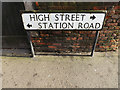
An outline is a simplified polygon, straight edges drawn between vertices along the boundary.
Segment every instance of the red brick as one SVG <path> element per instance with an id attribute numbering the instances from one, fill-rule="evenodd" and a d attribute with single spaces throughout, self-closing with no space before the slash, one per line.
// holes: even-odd
<path id="1" fill-rule="evenodd" d="M 111 40 L 110 42 L 117 42 L 115 40 Z"/>
<path id="2" fill-rule="evenodd" d="M 56 48 L 56 46 L 48 46 L 48 48 Z"/>
<path id="3" fill-rule="evenodd" d="M 80 48 L 80 46 L 76 46 L 76 48 Z"/>
<path id="4" fill-rule="evenodd" d="M 61 34 L 63 32 L 59 31 L 55 31 L 52 33 L 57 34 Z"/>
<path id="5" fill-rule="evenodd" d="M 32 40 L 33 44 L 35 41 L 36 40 Z"/>
<path id="6" fill-rule="evenodd" d="M 109 13 L 109 14 L 114 15 L 115 14 L 115 10 L 111 10 Z"/>
<path id="7" fill-rule="evenodd" d="M 107 23 L 107 26 L 117 26 L 119 24 L 117 23 Z"/>
<path id="8" fill-rule="evenodd" d="M 42 40 L 42 38 L 37 38 L 40 40 Z"/>
<path id="9" fill-rule="evenodd" d="M 67 32 L 70 33 L 71 33 L 71 31 Z"/>
<path id="10" fill-rule="evenodd" d="M 75 43 L 72 45 L 79 45 L 79 43 Z"/>
<path id="11" fill-rule="evenodd" d="M 78 40 L 83 40 L 83 37 L 79 37 Z"/>
<path id="12" fill-rule="evenodd" d="M 110 47 L 108 46 L 103 46 L 107 49 Z"/>
<path id="13" fill-rule="evenodd" d="M 46 45 L 53 45 L 50 43 L 46 43 Z"/>
<path id="14" fill-rule="evenodd" d="M 70 39 L 75 40 L 78 38 L 74 37 Z"/>
<path id="15" fill-rule="evenodd" d="M 96 46 L 99 46 L 101 44 L 97 43 Z"/>
<path id="16" fill-rule="evenodd" d="M 100 46 L 100 48 L 104 48 L 104 46 Z"/>
<path id="17" fill-rule="evenodd" d="M 71 40 L 69 36 L 68 38 L 65 39 L 67 40 Z"/>
<path id="18" fill-rule="evenodd" d="M 116 26 L 115 29 L 118 30 L 120 29 L 120 26 Z"/>
<path id="19" fill-rule="evenodd" d="M 35 3 L 37 7 L 39 7 L 39 3 L 37 2 Z"/>
<path id="20" fill-rule="evenodd" d="M 100 34 L 100 36 L 104 37 L 106 35 L 104 34 Z"/>
<path id="21" fill-rule="evenodd" d="M 92 34 L 96 34 L 96 31 L 93 31 Z"/>
<path id="22" fill-rule="evenodd" d="M 40 42 L 40 40 L 36 40 L 35 42 Z"/>
<path id="23" fill-rule="evenodd" d="M 80 48 L 80 46 L 72 46 L 72 48 Z"/>
<path id="24" fill-rule="evenodd" d="M 120 6 L 115 6 L 114 9 L 116 10 L 120 9 Z"/>
<path id="25" fill-rule="evenodd" d="M 79 34 L 82 34 L 84 32 L 80 31 L 79 30 Z"/>
<path id="26" fill-rule="evenodd" d="M 105 19 L 107 19 L 111 18 L 111 16 L 106 16 Z"/>
<path id="27" fill-rule="evenodd" d="M 111 45 L 111 48 L 116 48 L 116 45 Z"/>
<path id="28" fill-rule="evenodd" d="M 40 36 L 44 37 L 45 36 L 49 36 L 49 34 L 40 34 Z"/>
<path id="29" fill-rule="evenodd" d="M 98 7 L 93 7 L 94 10 L 99 10 Z"/>
<path id="30" fill-rule="evenodd" d="M 120 14 L 120 10 L 116 10 L 115 13 L 116 14 Z"/>
<path id="31" fill-rule="evenodd" d="M 69 31 L 64 31 L 65 33 L 69 33 Z"/>
<path id="32" fill-rule="evenodd" d="M 82 35 L 78 34 L 79 37 Z"/>
<path id="33" fill-rule="evenodd" d="M 120 41 L 118 40 L 120 39 L 116 39 L 116 42 Z"/>
<path id="34" fill-rule="evenodd" d="M 60 43 L 53 43 L 53 45 L 61 46 L 60 45 L 62 44 Z"/>
<path id="35" fill-rule="evenodd" d="M 114 51 L 118 50 L 117 49 L 116 47 L 111 49 Z"/>
<path id="36" fill-rule="evenodd" d="M 104 37 L 104 40 L 107 40 L 108 38 L 109 37 Z"/>
<path id="37" fill-rule="evenodd" d="M 46 45 L 46 43 L 38 43 L 41 45 Z"/>
<path id="38" fill-rule="evenodd" d="M 106 50 L 104 49 L 100 49 L 101 52 L 104 52 Z"/>
<path id="39" fill-rule="evenodd" d="M 115 27 L 111 26 L 110 25 L 109 30 L 113 30 L 114 28 Z"/>
<path id="40" fill-rule="evenodd" d="M 113 19 L 114 24 L 116 21 L 116 19 Z"/>
<path id="41" fill-rule="evenodd" d="M 95 34 L 89 34 L 88 37 L 95 37 Z"/>
<path id="42" fill-rule="evenodd" d="M 49 34 L 46 34 L 46 36 L 49 36 Z"/>

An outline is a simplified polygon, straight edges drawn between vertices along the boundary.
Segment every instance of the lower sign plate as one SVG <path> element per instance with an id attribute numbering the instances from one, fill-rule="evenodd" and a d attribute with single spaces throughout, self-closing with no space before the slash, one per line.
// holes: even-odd
<path id="1" fill-rule="evenodd" d="M 31 13 L 33 12 L 29 13 L 22 13 L 22 21 L 23 19 L 24 29 L 27 30 L 100 30 L 102 29 L 105 16 L 105 12 L 90 12 L 92 13 L 88 12 L 81 12 L 83 13 L 76 12 L 78 13 L 72 12 L 74 13 L 70 12 L 68 13 L 55 12 L 49 13 L 44 12 L 42 13 L 43 12 L 38 13 L 40 12 L 33 13 L 35 12 Z"/>

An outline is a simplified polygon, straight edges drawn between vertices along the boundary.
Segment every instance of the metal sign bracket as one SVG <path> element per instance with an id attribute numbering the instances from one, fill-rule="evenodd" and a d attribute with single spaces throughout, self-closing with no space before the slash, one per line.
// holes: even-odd
<path id="1" fill-rule="evenodd" d="M 96 31 L 96 33 L 94 41 L 92 48 L 91 54 L 89 55 L 74 55 L 66 54 L 69 56 L 93 56 L 94 54 L 95 49 L 98 38 L 99 34 L 99 31 Z M 31 48 L 32 57 L 35 57 L 35 52 L 33 44 L 31 40 L 31 35 L 29 31 L 27 31 L 28 40 Z M 62 55 L 60 56 L 65 56 L 63 55 Z M 51 53 L 51 55 L 52 55 L 52 54 Z M 53 53 L 53 55 L 54 55 L 54 54 Z M 57 54 L 56 53 L 56 55 L 57 55 Z"/>

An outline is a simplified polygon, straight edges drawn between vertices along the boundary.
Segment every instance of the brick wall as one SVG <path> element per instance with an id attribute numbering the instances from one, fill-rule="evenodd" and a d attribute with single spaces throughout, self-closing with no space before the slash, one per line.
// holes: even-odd
<path id="1" fill-rule="evenodd" d="M 105 19 L 105 23 L 104 27 L 102 31 L 100 31 L 100 36 L 99 34 L 98 42 L 96 47 L 96 51 L 113 51 L 117 50 L 118 46 L 119 37 L 120 23 L 120 6 L 117 5 L 113 6 L 104 6 L 103 8 L 97 7 L 92 8 L 95 10 L 97 9 L 98 10 L 102 9 L 103 10 L 107 10 L 107 14 Z"/>
<path id="2" fill-rule="evenodd" d="M 35 3 L 35 9 L 48 10 L 77 10 L 75 9 L 84 10 L 107 10 L 107 14 L 105 18 L 105 24 L 103 30 L 101 30 L 99 36 L 98 41 L 96 47 L 96 51 L 113 51 L 117 50 L 118 46 L 118 42 L 120 37 L 118 34 L 119 34 L 120 26 L 120 8 L 119 3 Z M 63 31 L 59 30 L 61 31 L 32 31 L 31 34 L 32 37 L 31 38 L 36 51 L 45 52 L 43 51 L 52 52 L 75 52 L 75 53 L 83 51 L 83 52 L 86 51 L 86 52 L 91 51 L 95 35 L 96 31 L 77 31 L 79 30 L 71 31 Z"/>

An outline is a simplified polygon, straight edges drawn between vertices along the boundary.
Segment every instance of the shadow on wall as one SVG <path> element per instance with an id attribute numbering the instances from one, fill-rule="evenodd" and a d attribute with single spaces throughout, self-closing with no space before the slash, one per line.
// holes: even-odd
<path id="1" fill-rule="evenodd" d="M 27 35 L 23 27 L 22 23 L 22 19 L 20 14 L 20 10 L 24 10 L 24 3 L 20 2 L 2 2 L 2 50 L 3 48 L 2 53 L 2 55 L 13 56 L 21 56 L 28 55 L 32 52 L 30 52 L 30 47 L 27 39 Z"/>

